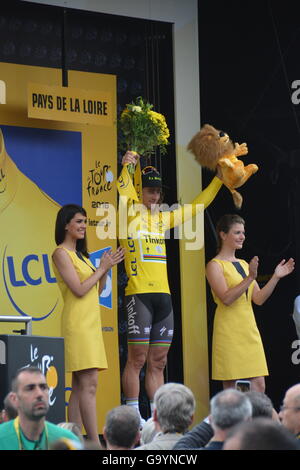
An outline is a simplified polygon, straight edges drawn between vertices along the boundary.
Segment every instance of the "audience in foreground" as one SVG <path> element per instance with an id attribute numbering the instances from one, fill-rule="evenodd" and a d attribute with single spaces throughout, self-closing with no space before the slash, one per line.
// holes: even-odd
<path id="1" fill-rule="evenodd" d="M 299 442 L 295 438 L 287 429 L 278 422 L 267 418 L 255 418 L 250 422 L 245 422 L 235 427 L 228 435 L 224 446 L 224 450 L 300 450 Z"/>
<path id="2" fill-rule="evenodd" d="M 195 399 L 191 390 L 182 384 L 170 382 L 161 386 L 155 393 L 153 414 L 141 433 L 139 416 L 134 408 L 124 405 L 115 407 L 108 412 L 103 432 L 107 450 L 219 450 L 300 450 L 300 383 L 291 387 L 286 391 L 279 415 L 277 414 L 269 397 L 263 393 L 252 391 L 244 393 L 234 389 L 227 389 L 216 394 L 210 401 L 210 416 L 187 432 L 193 420 L 195 409 Z M 2 422 L 0 426 L 0 450 L 95 450 L 83 437 L 79 429 L 75 428 L 73 423 L 61 423 L 57 426 L 45 420 L 49 407 L 49 393 L 46 379 L 42 371 L 34 366 L 18 370 L 12 382 L 12 390 L 4 399 L 4 409 L 1 413 Z"/>
<path id="3" fill-rule="evenodd" d="M 17 371 L 16 375 L 12 382 L 12 391 L 10 398 L 18 414 L 16 418 L 0 425 L 0 450 L 47 450 L 53 442 L 61 438 L 66 438 L 72 441 L 81 443 L 79 438 L 69 431 L 47 421 L 45 418 L 49 408 L 49 391 L 46 379 L 41 370 L 35 367 L 28 367 Z"/>
<path id="4" fill-rule="evenodd" d="M 109 450 L 127 450 L 132 449 L 139 443 L 140 437 L 140 416 L 136 409 L 127 405 L 121 405 L 110 410 L 107 415 L 105 425 L 103 429 L 103 435 L 106 442 L 106 448 Z"/>
<path id="5" fill-rule="evenodd" d="M 136 450 L 168 450 L 173 448 L 175 444 L 187 430 L 193 420 L 195 408 L 195 400 L 192 391 L 187 387 L 178 383 L 166 383 L 157 390 L 154 396 L 154 403 L 153 420 L 159 432 L 155 435 L 152 441 L 148 443 L 136 448 Z"/>

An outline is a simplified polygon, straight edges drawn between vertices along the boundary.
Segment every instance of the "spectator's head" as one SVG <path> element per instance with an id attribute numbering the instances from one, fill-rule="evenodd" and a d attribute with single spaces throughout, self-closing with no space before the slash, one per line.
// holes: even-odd
<path id="1" fill-rule="evenodd" d="M 4 399 L 3 403 L 4 407 L 2 411 L 1 412 L 1 422 L 6 422 L 12 420 L 16 418 L 18 414 L 17 410 L 12 400 L 12 392 L 9 392 Z"/>
<path id="2" fill-rule="evenodd" d="M 58 426 L 64 429 L 66 429 L 70 431 L 74 434 L 80 439 L 81 443 L 84 443 L 84 439 L 79 427 L 76 423 L 70 422 L 62 422 L 58 424 Z"/>
<path id="3" fill-rule="evenodd" d="M 285 395 L 283 402 L 279 415 L 280 419 L 285 427 L 291 432 L 297 436 L 300 432 L 300 383 L 295 385 L 288 389 Z"/>
<path id="4" fill-rule="evenodd" d="M 125 405 L 121 405 L 110 410 L 107 415 L 103 433 L 108 449 L 114 450 L 119 449 L 131 449 L 135 447 L 139 441 L 140 437 L 140 417 L 136 409 L 130 406 Z"/>
<path id="5" fill-rule="evenodd" d="M 79 443 L 78 441 L 72 440 L 68 438 L 62 437 L 51 443 L 49 447 L 49 450 L 84 450 L 84 446 L 83 443 Z"/>
<path id="6" fill-rule="evenodd" d="M 158 432 L 158 431 L 156 428 L 155 423 L 153 419 L 153 417 L 152 417 L 148 419 L 144 425 L 141 432 L 141 445 L 144 445 L 152 441 L 154 437 Z"/>
<path id="7" fill-rule="evenodd" d="M 298 441 L 288 430 L 278 423 L 269 418 L 255 418 L 251 421 L 242 423 L 233 428 L 228 434 L 223 449 L 226 450 L 299 450 L 299 445 Z"/>
<path id="8" fill-rule="evenodd" d="M 191 390 L 182 384 L 176 383 L 168 383 L 163 385 L 155 392 L 154 399 L 154 407 L 153 418 L 162 432 L 176 433 L 184 433 L 192 423 L 195 409 L 195 399 Z"/>
<path id="9" fill-rule="evenodd" d="M 251 419 L 252 415 L 252 406 L 250 401 L 246 394 L 234 389 L 227 389 L 216 394 L 211 400 L 211 415 L 210 413 L 211 423 L 214 431 L 219 430 L 226 432 L 238 423 Z"/>
<path id="10" fill-rule="evenodd" d="M 252 405 L 252 418 L 261 417 L 272 418 L 273 414 L 273 407 L 274 409 L 272 402 L 268 396 L 265 393 L 256 391 L 250 391 L 245 393 L 245 394 L 249 399 Z"/>
<path id="11" fill-rule="evenodd" d="M 13 405 L 17 410 L 20 419 L 24 418 L 31 421 L 37 421 L 46 416 L 49 406 L 49 392 L 47 383 L 44 375 L 41 370 L 35 367 L 29 367 L 18 370 L 12 382 L 12 387 L 11 400 Z"/>

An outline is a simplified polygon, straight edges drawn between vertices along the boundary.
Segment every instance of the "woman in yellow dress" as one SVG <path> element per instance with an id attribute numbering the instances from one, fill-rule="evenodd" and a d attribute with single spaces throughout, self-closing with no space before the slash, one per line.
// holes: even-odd
<path id="1" fill-rule="evenodd" d="M 271 295 L 280 279 L 291 273 L 294 268 L 294 261 L 291 257 L 287 262 L 283 260 L 277 265 L 272 276 L 265 286 L 261 290 L 256 281 L 259 259 L 255 255 L 249 263 L 236 257 L 236 250 L 241 249 L 245 239 L 245 222 L 239 215 L 224 215 L 217 224 L 217 233 L 219 244 L 217 256 L 207 264 L 206 276 L 212 290 L 213 297 L 217 305 L 214 322 L 212 352 L 212 379 L 223 381 L 223 388 L 231 388 L 235 386 L 235 381 L 239 379 L 246 379 L 250 381 L 250 386 L 252 390 L 264 392 L 265 388 L 265 381 L 264 376 L 269 375 L 262 342 L 256 323 L 252 307 L 252 302 L 261 306 Z"/>
<path id="2" fill-rule="evenodd" d="M 64 307 L 62 313 L 62 334 L 65 344 L 65 363 L 67 372 L 72 372 L 72 390 L 69 402 L 68 413 L 69 421 L 74 422 L 80 427 L 84 425 L 88 439 L 100 445 L 97 427 L 96 394 L 99 370 L 107 368 L 107 363 L 102 334 L 99 304 L 99 296 L 105 284 L 107 273 L 113 266 L 124 259 L 124 250 L 120 247 L 114 252 L 105 252 L 102 257 L 98 269 L 90 261 L 87 249 L 86 232 L 87 215 L 85 210 L 77 205 L 69 204 L 62 207 L 57 214 L 55 233 L 55 241 L 58 246 L 52 255 L 54 272 L 64 301 Z"/>

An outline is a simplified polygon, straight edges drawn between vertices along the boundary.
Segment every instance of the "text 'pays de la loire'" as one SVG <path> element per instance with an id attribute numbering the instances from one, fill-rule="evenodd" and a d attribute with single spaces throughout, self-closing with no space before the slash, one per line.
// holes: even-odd
<path id="1" fill-rule="evenodd" d="M 35 108 L 48 109 L 52 109 L 60 111 L 68 111 L 72 112 L 88 114 L 101 115 L 108 116 L 108 102 L 99 100 L 87 99 L 82 99 L 74 97 L 58 96 L 54 96 L 50 94 L 32 93 L 32 106 Z"/>

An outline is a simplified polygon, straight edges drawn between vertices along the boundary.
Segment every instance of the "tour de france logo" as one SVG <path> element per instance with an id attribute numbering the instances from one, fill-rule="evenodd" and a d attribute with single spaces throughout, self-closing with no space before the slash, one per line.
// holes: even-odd
<path id="1" fill-rule="evenodd" d="M 96 160 L 93 168 L 91 168 L 88 172 L 86 189 L 89 197 L 92 198 L 111 191 L 114 178 L 114 175 L 111 169 L 111 165 L 104 163 L 103 165 L 100 160 Z"/>
<path id="2" fill-rule="evenodd" d="M 44 375 L 49 389 L 49 405 L 52 406 L 56 403 L 56 390 L 59 383 L 59 374 L 57 368 L 55 364 L 56 360 L 53 352 L 46 351 L 37 344 L 31 342 L 29 352 L 30 360 L 24 367 L 35 366 L 39 368 Z"/>

